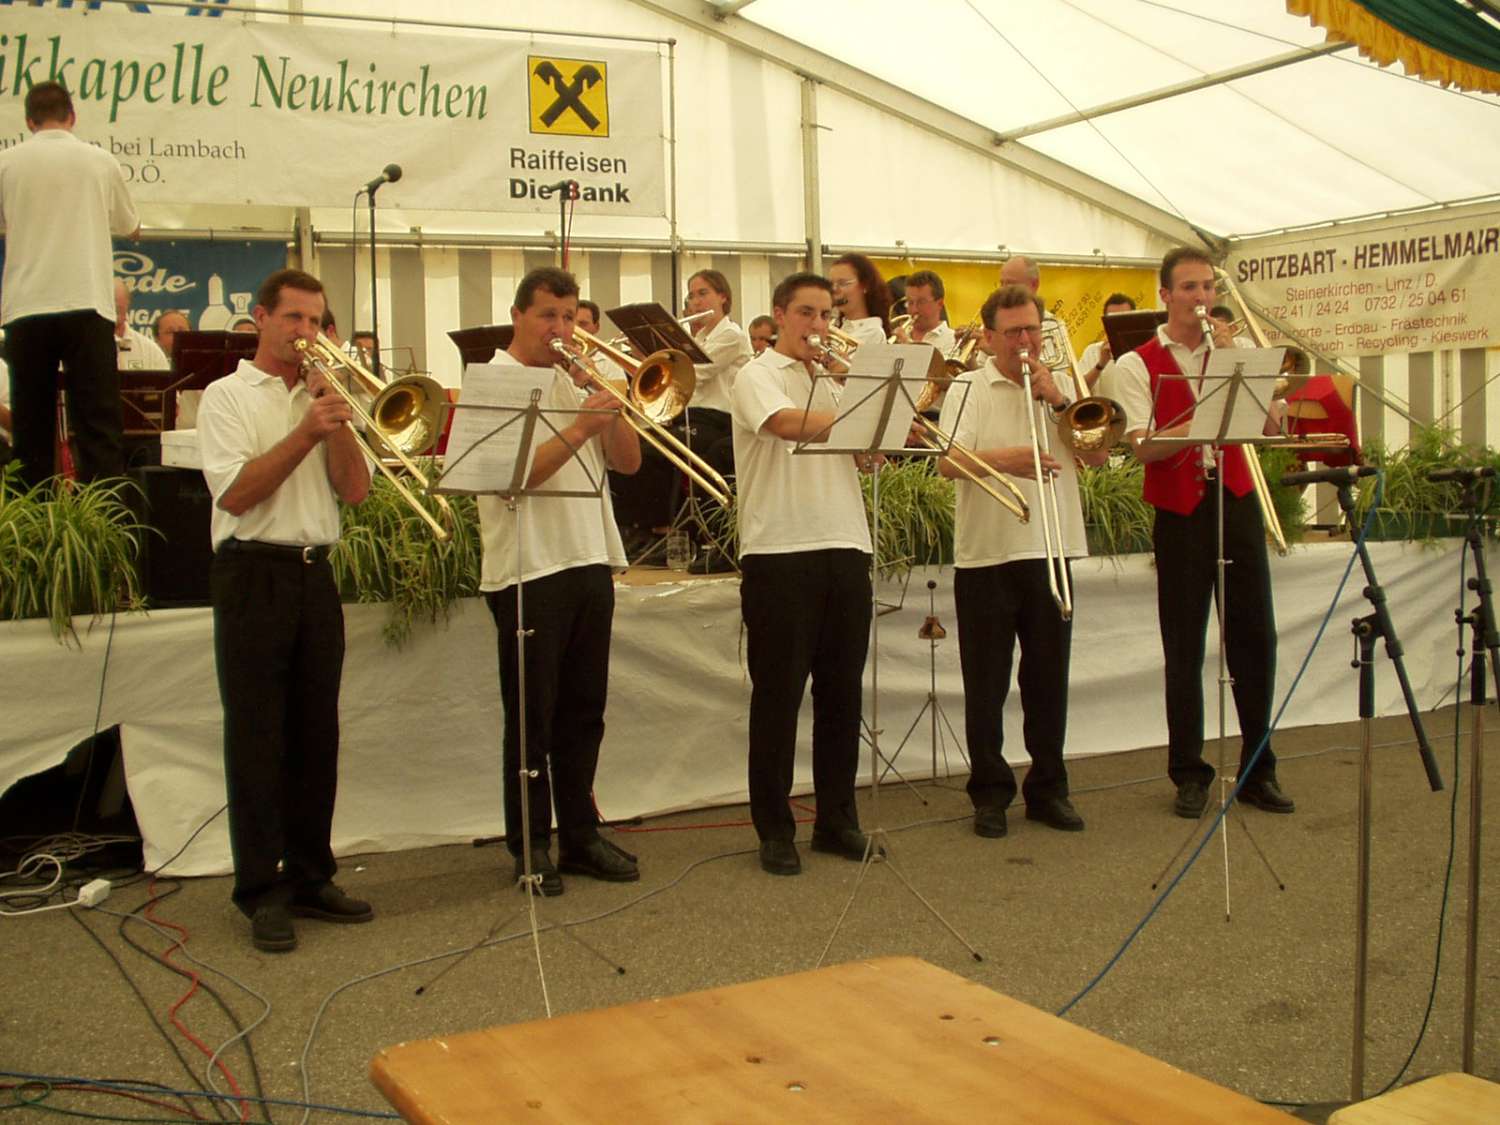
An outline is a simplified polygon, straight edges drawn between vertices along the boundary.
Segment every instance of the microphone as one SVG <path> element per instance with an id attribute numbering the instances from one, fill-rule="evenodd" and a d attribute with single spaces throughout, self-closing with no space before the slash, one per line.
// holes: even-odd
<path id="1" fill-rule="evenodd" d="M 1492 478 L 1496 475 L 1496 469 L 1492 466 L 1467 466 L 1436 469 L 1431 471 L 1427 475 L 1428 480 L 1435 483 L 1442 482 L 1457 481 L 1463 483 L 1472 483 L 1478 480 Z"/>
<path id="2" fill-rule="evenodd" d="M 379 187 L 388 182 L 393 183 L 400 180 L 403 174 L 402 168 L 397 164 L 392 163 L 385 166 L 380 176 L 372 180 L 365 185 L 363 190 L 368 193 L 373 194 Z"/>
<path id="3" fill-rule="evenodd" d="M 551 185 L 546 185 L 548 190 L 564 195 L 570 201 L 577 201 L 580 197 L 578 181 L 565 180 Z"/>
<path id="4" fill-rule="evenodd" d="M 1358 478 L 1374 475 L 1379 471 L 1374 466 L 1350 466 L 1346 467 L 1289 473 L 1282 476 L 1279 482 L 1284 486 L 1296 486 L 1317 483 L 1328 483 L 1340 487 L 1348 487 Z"/>

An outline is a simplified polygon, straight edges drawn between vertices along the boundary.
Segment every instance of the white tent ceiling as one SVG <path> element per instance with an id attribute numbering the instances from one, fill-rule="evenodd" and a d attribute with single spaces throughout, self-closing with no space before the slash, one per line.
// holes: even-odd
<path id="1" fill-rule="evenodd" d="M 1352 49 L 1028 136 L 1022 143 L 1215 233 L 1232 236 L 1500 193 L 1500 98 L 1451 92 L 1366 63 Z M 1137 0 L 756 0 L 727 6 L 726 30 L 743 19 L 832 56 L 1003 135 L 1028 125 L 1320 44 L 1325 34 L 1275 0 L 1193 5 Z"/>

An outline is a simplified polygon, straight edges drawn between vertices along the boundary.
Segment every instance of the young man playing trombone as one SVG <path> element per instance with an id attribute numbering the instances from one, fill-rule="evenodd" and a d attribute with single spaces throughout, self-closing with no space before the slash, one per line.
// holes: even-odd
<path id="1" fill-rule="evenodd" d="M 747 635 L 747 660 L 751 681 L 748 774 L 751 814 L 760 842 L 760 864 L 770 874 L 795 875 L 802 870 L 788 800 L 793 780 L 799 709 L 811 675 L 814 713 L 812 745 L 816 811 L 811 848 L 857 860 L 864 857 L 867 839 L 859 829 L 855 797 L 864 668 L 872 610 L 870 537 L 854 458 L 830 454 L 794 453 L 798 442 L 823 440 L 837 413 L 827 378 L 818 378 L 820 357 L 809 337 L 825 339 L 833 308 L 833 285 L 815 274 L 799 273 L 782 280 L 773 295 L 777 342 L 741 369 L 732 388 L 734 453 L 737 467 L 742 613 Z"/>
<path id="2" fill-rule="evenodd" d="M 1022 786 L 1027 818 L 1064 831 L 1082 831 L 1085 823 L 1070 804 L 1064 758 L 1071 631 L 1071 597 L 1065 615 L 1056 598 L 1069 574 L 1069 559 L 1088 555 L 1074 457 L 1062 445 L 1055 420 L 1070 398 L 1040 362 L 1043 306 L 1027 287 L 1012 284 L 994 291 L 980 311 L 991 359 L 964 384 L 955 382 L 948 393 L 939 427 L 986 465 L 1019 479 L 1032 516 L 1023 524 L 944 458 L 938 471 L 957 482 L 954 589 L 965 700 L 966 733 L 972 765 L 968 791 L 975 809 L 974 833 L 993 839 L 1007 835 L 1007 809 L 1017 793 L 1015 777 L 1003 754 L 1003 710 L 1009 687 L 1014 648 L 1020 644 L 1019 684 L 1024 714 L 1024 742 L 1032 763 Z M 1057 526 L 1044 503 L 1043 490 L 1055 490 Z M 1105 462 L 1108 449 L 1082 456 L 1089 465 Z M 1025 397 L 1023 365 L 1028 365 L 1033 401 Z M 1050 480 L 1036 481 L 1036 464 Z"/>
<path id="3" fill-rule="evenodd" d="M 614 597 L 612 571 L 625 568 L 626 558 L 607 490 L 599 497 L 526 497 L 515 511 L 499 496 L 478 497 L 483 553 L 481 586 L 498 627 L 499 678 L 504 715 L 503 786 L 507 841 L 519 880 L 524 870 L 521 805 L 517 586 L 521 582 L 527 633 L 525 678 L 532 871 L 546 896 L 563 893 L 562 872 L 583 874 L 608 881 L 632 881 L 640 878 L 635 859 L 601 838 L 592 793 L 604 725 Z M 640 467 L 641 453 L 637 433 L 618 414 L 621 400 L 596 387 L 580 403 L 588 411 L 537 446 L 527 488 L 581 492 L 597 488 L 608 468 L 628 474 Z M 557 268 L 531 270 L 519 284 L 512 310 L 513 340 L 495 364 L 550 368 L 559 363 L 558 343 L 571 352 L 580 289 L 571 275 Z M 575 364 L 559 372 L 544 403 L 550 409 L 577 410 L 590 376 Z M 525 520 L 520 576 L 516 574 L 516 519 Z M 559 841 L 558 864 L 549 857 L 554 803 Z"/>
<path id="4" fill-rule="evenodd" d="M 210 531 L 215 552 L 211 573 L 215 658 L 224 713 L 224 751 L 230 837 L 235 869 L 233 901 L 252 921 L 252 942 L 261 951 L 288 951 L 296 946 L 292 914 L 337 922 L 366 922 L 374 916 L 369 904 L 350 898 L 331 882 L 336 866 L 329 841 L 335 800 L 339 735 L 338 698 L 345 643 L 341 605 L 327 553 L 341 531 L 338 503 L 360 504 L 371 481 L 363 450 L 349 424 L 353 411 L 317 370 L 305 375 L 297 343 L 316 340 L 326 300 L 319 280 L 297 270 L 281 270 L 263 282 L 253 314 L 260 333 L 256 356 L 205 389 L 197 417 L 204 474 L 214 499 Z"/>
<path id="5" fill-rule="evenodd" d="M 1223 472 L 1226 656 L 1242 738 L 1241 774 L 1262 741 L 1268 743 L 1239 792 L 1239 800 L 1273 813 L 1292 813 L 1296 805 L 1280 791 L 1268 738 L 1275 673 L 1276 632 L 1264 527 L 1246 457 L 1256 454 L 1242 446 L 1221 447 L 1217 464 L 1206 446 L 1164 447 L 1145 438 L 1149 429 L 1164 437 L 1185 435 L 1211 348 L 1203 329 L 1217 290 L 1212 262 L 1201 250 L 1181 246 L 1165 254 L 1160 271 L 1160 297 L 1169 317 L 1151 340 L 1117 361 L 1114 390 L 1128 417 L 1126 438 L 1145 467 L 1144 498 L 1157 509 L 1153 534 L 1158 586 L 1158 608 L 1164 656 L 1170 779 L 1176 787 L 1175 814 L 1192 820 L 1202 815 L 1216 770 L 1204 760 L 1202 669 L 1209 611 L 1215 588 L 1219 514 L 1217 473 Z M 1216 347 L 1235 346 L 1229 324 L 1209 322 Z M 1280 422 L 1275 414 L 1267 420 L 1268 433 Z"/>

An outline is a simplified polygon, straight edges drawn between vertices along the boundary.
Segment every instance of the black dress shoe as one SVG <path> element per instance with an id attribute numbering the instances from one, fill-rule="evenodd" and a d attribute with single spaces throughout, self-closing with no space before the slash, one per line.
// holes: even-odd
<path id="1" fill-rule="evenodd" d="M 796 875 L 801 873 L 801 861 L 795 845 L 791 840 L 764 840 L 759 845 L 759 861 L 763 870 L 774 875 Z"/>
<path id="2" fill-rule="evenodd" d="M 371 905 L 367 902 L 350 897 L 331 881 L 318 887 L 297 894 L 291 902 L 290 913 L 296 916 L 313 918 L 336 923 L 362 923 L 371 921 L 374 917 Z"/>
<path id="3" fill-rule="evenodd" d="M 536 845 L 531 850 L 531 863 L 532 875 L 540 878 L 540 890 L 545 897 L 554 897 L 564 893 L 564 886 L 557 868 L 551 859 L 546 845 Z M 515 856 L 514 879 L 519 886 L 525 876 L 525 865 L 521 856 Z"/>
<path id="4" fill-rule="evenodd" d="M 723 552 L 714 548 L 708 548 L 688 566 L 688 573 L 701 575 L 727 573 L 735 572 L 736 568 L 734 560 Z"/>
<path id="5" fill-rule="evenodd" d="M 839 855 L 849 860 L 862 861 L 865 857 L 868 846 L 868 837 L 857 828 L 819 829 L 815 827 L 811 839 L 812 850 L 822 853 Z M 875 856 L 884 856 L 885 852 L 883 847 L 875 847 Z"/>
<path id="6" fill-rule="evenodd" d="M 983 806 L 976 809 L 973 824 L 974 834 L 986 838 L 1001 838 L 1007 835 L 1008 830 L 1006 809 L 996 806 Z"/>
<path id="7" fill-rule="evenodd" d="M 1084 830 L 1085 823 L 1066 797 L 1053 797 L 1026 806 L 1026 819 L 1040 822 L 1058 830 L 1075 832 Z"/>
<path id="8" fill-rule="evenodd" d="M 252 942 L 255 948 L 269 952 L 285 952 L 296 948 L 297 940 L 289 912 L 286 906 L 279 903 L 258 906 L 252 917 Z"/>
<path id="9" fill-rule="evenodd" d="M 1275 778 L 1266 778 L 1246 782 L 1237 795 L 1239 801 L 1268 812 L 1283 814 L 1289 814 L 1295 811 L 1295 802 L 1281 792 Z"/>
<path id="10" fill-rule="evenodd" d="M 585 875 L 608 882 L 630 882 L 639 880 L 640 874 L 634 859 L 604 839 L 596 837 L 592 842 L 577 848 L 560 848 L 558 868 L 564 873 Z"/>
<path id="11" fill-rule="evenodd" d="M 1187 781 L 1178 786 L 1173 808 L 1174 813 L 1180 817 L 1191 819 L 1200 819 L 1206 806 L 1208 793 L 1206 784 L 1195 781 Z"/>

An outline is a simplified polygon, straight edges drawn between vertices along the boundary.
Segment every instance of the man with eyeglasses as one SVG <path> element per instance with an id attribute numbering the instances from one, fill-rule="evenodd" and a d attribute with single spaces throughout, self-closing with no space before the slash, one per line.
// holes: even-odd
<path id="1" fill-rule="evenodd" d="M 1202 815 L 1216 770 L 1204 760 L 1202 671 L 1209 613 L 1216 583 L 1220 520 L 1217 473 L 1223 472 L 1223 515 L 1225 647 L 1242 741 L 1240 772 L 1243 778 L 1260 743 L 1266 745 L 1239 791 L 1239 800 L 1271 813 L 1292 813 L 1296 805 L 1279 790 L 1269 735 L 1277 637 L 1264 529 L 1246 458 L 1255 454 L 1242 446 L 1220 447 L 1218 454 L 1204 446 L 1163 446 L 1145 435 L 1182 436 L 1188 431 L 1197 388 L 1211 351 L 1198 310 L 1212 308 L 1217 291 L 1212 260 L 1197 248 L 1179 247 L 1166 253 L 1160 269 L 1160 299 L 1169 317 L 1152 339 L 1117 361 L 1113 391 L 1128 415 L 1126 439 L 1145 468 L 1144 498 L 1156 508 L 1153 537 L 1164 660 L 1170 779 L 1177 789 L 1174 813 L 1194 820 Z M 1215 347 L 1234 347 L 1230 326 L 1222 322 L 1212 325 Z M 1274 433 L 1281 419 L 1275 407 L 1265 429 Z"/>
<path id="2" fill-rule="evenodd" d="M 906 311 L 912 318 L 909 335 L 912 342 L 930 344 L 945 354 L 955 345 L 955 332 L 945 319 L 945 289 L 941 277 L 933 271 L 920 269 L 907 277 L 905 293 Z"/>
<path id="3" fill-rule="evenodd" d="M 1051 595 L 1047 551 L 1039 518 L 1024 524 L 963 476 L 950 458 L 941 460 L 938 471 L 956 481 L 955 598 L 965 702 L 966 733 L 972 765 L 968 791 L 975 810 L 973 832 L 985 838 L 1007 835 L 1007 809 L 1018 791 L 1015 777 L 1003 754 L 1003 715 L 1016 643 L 1020 644 L 1019 684 L 1024 715 L 1024 743 L 1032 764 L 1021 787 L 1029 819 L 1063 831 L 1082 831 L 1085 823 L 1070 803 L 1064 760 L 1071 629 Z M 1038 434 L 1048 427 L 1053 451 L 1063 449 L 1056 429 L 1058 412 L 1069 400 L 1040 360 L 1043 306 L 1027 287 L 1010 284 L 991 293 L 980 313 L 991 358 L 982 368 L 950 388 L 939 425 L 984 464 L 1016 478 L 1033 514 L 1041 510 L 1028 411 L 1034 412 Z M 1074 457 L 1040 455 L 1042 470 L 1055 481 L 1064 564 L 1088 554 Z M 1024 393 L 1023 362 L 1029 364 L 1033 402 Z M 1088 464 L 1103 464 L 1108 450 L 1081 457 Z"/>

